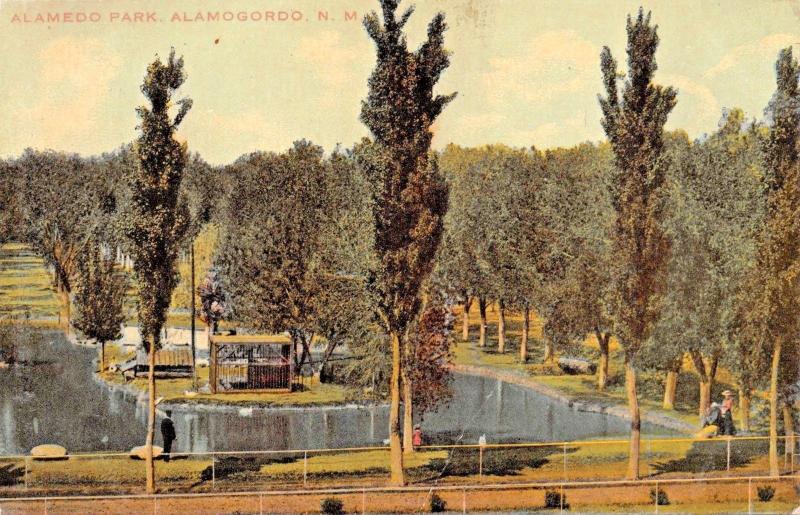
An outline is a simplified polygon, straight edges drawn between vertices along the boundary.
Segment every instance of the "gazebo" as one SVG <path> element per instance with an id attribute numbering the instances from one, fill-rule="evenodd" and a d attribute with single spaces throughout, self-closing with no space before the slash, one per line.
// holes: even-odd
<path id="1" fill-rule="evenodd" d="M 210 389 L 212 393 L 263 392 L 291 392 L 293 383 L 293 348 L 291 339 L 284 335 L 212 335 L 210 345 Z"/>

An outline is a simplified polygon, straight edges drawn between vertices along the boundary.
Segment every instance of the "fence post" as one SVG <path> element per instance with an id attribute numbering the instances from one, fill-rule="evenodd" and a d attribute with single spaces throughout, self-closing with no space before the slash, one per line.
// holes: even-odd
<path id="1" fill-rule="evenodd" d="M 28 474 L 29 464 L 28 459 L 26 456 L 24 462 L 25 463 L 24 474 L 24 487 L 26 491 L 28 488 Z"/>
<path id="2" fill-rule="evenodd" d="M 751 482 L 752 484 L 752 478 L 748 478 L 748 514 L 752 514 L 752 487 Z"/>
<path id="3" fill-rule="evenodd" d="M 307 451 L 304 451 L 304 455 L 303 476 L 303 487 L 307 489 Z"/>
<path id="4" fill-rule="evenodd" d="M 157 498 L 154 494 L 153 499 L 153 514 L 156 515 L 157 513 Z"/>
<path id="5" fill-rule="evenodd" d="M 364 489 L 362 489 L 362 514 L 365 514 L 366 512 L 366 490 Z"/>
<path id="6" fill-rule="evenodd" d="M 47 499 L 46 495 L 43 501 L 44 503 L 44 514 L 47 515 L 48 515 Z"/>
<path id="7" fill-rule="evenodd" d="M 260 515 L 263 515 L 263 493 L 259 493 L 259 511 Z"/>
<path id="8" fill-rule="evenodd" d="M 730 473 L 730 469 L 731 449 L 731 438 L 727 438 L 727 460 L 726 469 L 728 473 Z"/>
<path id="9" fill-rule="evenodd" d="M 560 489 L 560 513 L 562 513 L 563 515 L 564 507 L 564 485 L 562 482 Z"/>
<path id="10" fill-rule="evenodd" d="M 563 477 L 566 482 L 567 479 L 567 446 L 566 441 L 563 445 Z M 563 490 L 563 485 L 562 488 Z"/>
<path id="11" fill-rule="evenodd" d="M 465 514 L 466 514 L 466 488 L 462 489 L 462 513 Z"/>
<path id="12" fill-rule="evenodd" d="M 483 452 L 483 446 L 479 446 L 479 478 L 482 478 L 482 472 Z"/>
<path id="13" fill-rule="evenodd" d="M 659 485 L 657 480 L 656 479 L 655 486 L 655 513 L 658 514 L 659 512 Z"/>
<path id="14" fill-rule="evenodd" d="M 215 466 L 216 456 L 212 454 L 212 489 L 215 489 Z"/>

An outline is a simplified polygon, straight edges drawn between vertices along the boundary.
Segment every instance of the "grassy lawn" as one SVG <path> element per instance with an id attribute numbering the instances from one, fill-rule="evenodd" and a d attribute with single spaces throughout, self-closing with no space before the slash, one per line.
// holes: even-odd
<path id="1" fill-rule="evenodd" d="M 31 318 L 52 317 L 58 317 L 58 301 L 52 283 L 52 279 L 45 267 L 44 261 L 33 253 L 26 245 L 10 243 L 0 246 L 0 314 L 14 316 L 24 316 L 28 314 Z"/>
<path id="2" fill-rule="evenodd" d="M 59 317 L 59 303 L 51 277 L 42 258 L 35 254 L 28 245 L 17 243 L 7 243 L 0 246 L 0 314 L 17 317 L 28 315 L 33 319 L 54 318 Z M 170 311 L 167 316 L 167 327 L 189 328 L 192 323 L 189 312 Z M 127 324 L 136 324 L 136 288 L 131 284 L 126 294 L 125 309 L 128 315 Z M 201 330 L 205 324 L 197 317 L 195 326 Z M 230 327 L 224 321 L 220 328 L 224 330 Z"/>
<path id="3" fill-rule="evenodd" d="M 161 491 L 205 491 L 213 487 L 220 490 L 244 490 L 258 488 L 295 488 L 303 484 L 304 470 L 310 488 L 337 486 L 381 486 L 387 479 L 390 455 L 387 449 L 320 453 L 309 450 L 306 464 L 301 453 L 279 453 L 267 455 L 219 455 L 213 465 L 209 456 L 174 455 L 171 462 L 156 461 L 156 473 Z M 628 447 L 622 442 L 618 444 L 577 444 L 566 449 L 566 461 L 563 447 L 556 445 L 514 448 L 486 448 L 481 459 L 477 448 L 442 449 L 424 448 L 404 459 L 409 484 L 463 485 L 624 479 L 626 469 Z M 30 461 L 27 477 L 28 487 L 33 491 L 61 492 L 136 491 L 144 484 L 144 462 L 123 456 L 91 457 L 76 455 L 59 461 Z M 641 470 L 643 479 L 709 478 L 727 476 L 725 442 L 704 441 L 700 442 L 658 442 L 644 448 Z M 700 484 L 687 486 L 665 485 L 673 502 L 723 502 L 736 498 L 741 499 L 742 490 L 726 484 Z M 730 474 L 739 476 L 764 475 L 767 469 L 766 446 L 763 442 L 736 441 L 732 454 Z M 570 489 L 567 500 L 576 504 L 607 503 L 607 509 L 620 508 L 610 499 L 617 499 L 620 505 L 645 505 L 647 497 L 646 487 L 620 487 L 617 496 L 589 497 Z M 4 488 L 23 484 L 24 465 L 19 462 L 0 463 L 0 468 L 5 474 L 0 482 L 0 497 Z M 784 486 L 776 500 L 792 493 Z M 695 491 L 695 496 L 675 493 L 687 489 Z M 643 494 L 632 495 L 632 489 L 644 489 Z M 757 500 L 754 481 L 752 499 Z M 602 491 L 586 488 L 595 495 Z"/>
<path id="4" fill-rule="evenodd" d="M 477 309 L 473 306 L 470 313 L 470 342 L 461 342 L 461 312 L 458 313 L 453 350 L 455 363 L 483 367 L 500 371 L 517 373 L 564 393 L 574 400 L 603 405 L 626 405 L 627 401 L 624 388 L 623 355 L 616 340 L 612 338 L 610 347 L 609 381 L 605 392 L 597 391 L 595 375 L 565 375 L 556 367 L 543 364 L 542 321 L 532 313 L 530 339 L 528 345 L 528 361 L 523 365 L 519 360 L 519 342 L 521 337 L 522 319 L 519 313 L 506 313 L 506 351 L 501 355 L 497 350 L 497 323 L 498 315 L 496 307 L 490 307 L 487 314 L 488 323 L 486 347 L 479 347 L 477 342 L 480 321 L 477 316 Z M 646 411 L 671 417 L 693 425 L 698 425 L 699 378 L 690 360 L 687 357 L 679 377 L 674 410 L 662 410 L 664 375 L 652 372 L 639 372 L 637 379 L 641 408 Z M 566 353 L 571 356 L 584 358 L 596 363 L 599 358 L 599 350 L 595 336 L 590 334 L 582 344 L 571 349 Z M 751 425 L 753 430 L 762 430 L 765 419 L 762 415 L 767 408 L 763 395 L 754 395 L 752 402 Z M 712 398 L 718 398 L 724 389 L 736 390 L 734 380 L 726 370 L 722 368 L 718 370 Z"/>
<path id="5" fill-rule="evenodd" d="M 354 452 L 346 454 L 336 453 L 328 453 L 309 457 L 307 464 L 307 473 L 311 475 L 334 475 L 376 473 L 387 474 L 390 468 L 390 455 L 388 450 L 371 450 Z M 448 451 L 441 450 L 416 452 L 404 458 L 404 466 L 407 470 L 430 466 L 434 460 L 440 460 L 448 458 Z M 289 463 L 272 463 L 262 466 L 260 472 L 271 477 L 292 476 L 302 476 L 304 469 L 303 460 L 296 460 Z"/>

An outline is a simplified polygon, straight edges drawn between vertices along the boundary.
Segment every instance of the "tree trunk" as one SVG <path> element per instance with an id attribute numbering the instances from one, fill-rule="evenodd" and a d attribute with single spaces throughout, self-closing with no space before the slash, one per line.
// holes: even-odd
<path id="1" fill-rule="evenodd" d="M 100 372 L 101 374 L 105 372 L 105 342 L 101 340 L 100 345 Z"/>
<path id="2" fill-rule="evenodd" d="M 781 337 L 776 337 L 772 358 L 769 396 L 770 408 L 769 447 L 769 454 L 770 476 L 774 477 L 778 477 L 780 472 L 778 458 L 778 435 L 777 422 L 778 400 L 778 389 L 779 369 L 781 354 Z"/>
<path id="3" fill-rule="evenodd" d="M 499 302 L 498 325 L 498 353 L 504 353 L 505 347 L 506 334 L 505 325 L 505 306 L 504 302 L 501 298 Z"/>
<path id="4" fill-rule="evenodd" d="M 193 391 L 197 391 L 198 387 L 197 380 L 196 353 L 195 331 L 196 329 L 196 311 L 195 294 L 196 290 L 195 283 L 195 255 L 194 242 L 192 242 L 190 250 L 191 282 L 190 281 L 191 291 L 190 290 L 191 304 L 190 341 L 191 347 L 192 369 L 192 387 Z"/>
<path id="5" fill-rule="evenodd" d="M 467 342 L 469 341 L 469 312 L 472 302 L 472 298 L 466 296 L 463 305 L 462 332 L 462 341 Z"/>
<path id="6" fill-rule="evenodd" d="M 608 379 L 609 353 L 609 349 L 610 333 L 601 333 L 601 331 L 596 329 L 595 333 L 598 343 L 600 351 L 600 360 L 598 370 L 598 391 L 604 391 L 606 387 Z"/>
<path id="7" fill-rule="evenodd" d="M 520 345 L 520 363 L 525 364 L 527 360 L 527 347 L 529 335 L 530 319 L 530 309 L 528 304 L 526 303 L 524 307 L 523 316 L 523 320 L 522 333 Z"/>
<path id="8" fill-rule="evenodd" d="M 699 414 L 701 418 L 704 417 L 710 405 L 711 391 L 711 384 L 710 380 L 701 378 L 699 385 L 700 400 L 699 401 Z"/>
<path id="9" fill-rule="evenodd" d="M 487 305 L 486 299 L 480 296 L 479 301 L 480 324 L 479 343 L 479 347 L 485 347 L 486 343 L 487 315 L 486 311 Z"/>
<path id="10" fill-rule="evenodd" d="M 783 414 L 784 431 L 785 441 L 784 447 L 785 455 L 789 456 L 794 452 L 795 444 L 793 416 L 791 406 L 788 401 L 785 401 L 782 408 Z"/>
<path id="11" fill-rule="evenodd" d="M 700 353 L 696 351 L 691 351 L 690 354 L 694 365 L 699 376 L 699 401 L 698 410 L 700 418 L 704 417 L 708 409 L 710 403 L 711 387 L 711 382 L 707 370 L 706 365 Z"/>
<path id="12" fill-rule="evenodd" d="M 401 360 L 401 345 L 400 334 L 395 331 L 390 332 L 392 347 L 392 368 L 390 382 L 390 402 L 389 425 L 390 454 L 391 456 L 390 467 L 391 471 L 390 476 L 390 483 L 394 486 L 404 486 L 403 456 L 400 432 L 401 431 L 400 408 L 400 388 Z"/>
<path id="13" fill-rule="evenodd" d="M 545 346 L 544 353 L 544 360 L 543 358 L 544 363 L 551 363 L 554 359 L 554 355 L 552 343 L 549 338 L 545 338 L 544 341 Z"/>
<path id="14" fill-rule="evenodd" d="M 211 340 L 212 332 L 212 326 L 210 322 L 206 327 L 206 335 L 207 343 L 210 349 Z"/>
<path id="15" fill-rule="evenodd" d="M 627 357 L 625 363 L 625 385 L 631 421 L 631 429 L 629 455 L 629 461 L 627 475 L 627 479 L 635 480 L 639 479 L 639 464 L 641 423 L 639 405 L 636 383 L 636 376 L 635 369 Z"/>
<path id="16" fill-rule="evenodd" d="M 146 490 L 149 495 L 155 493 L 155 475 L 153 455 L 153 446 L 155 429 L 156 387 L 154 372 L 155 370 L 155 355 L 156 357 L 155 342 L 150 343 L 148 353 L 148 392 L 149 396 L 148 403 L 148 418 L 146 442 Z M 154 340 L 156 342 L 157 336 Z"/>
<path id="17" fill-rule="evenodd" d="M 674 369 L 667 372 L 662 408 L 666 410 L 674 410 L 674 406 L 676 393 L 679 370 L 679 368 L 676 370 Z"/>
<path id="18" fill-rule="evenodd" d="M 750 432 L 750 410 L 751 394 L 749 390 L 743 389 L 739 389 L 739 401 L 742 432 Z"/>
<path id="19" fill-rule="evenodd" d="M 402 373 L 403 393 L 403 403 L 404 407 L 403 426 L 403 452 L 407 454 L 414 452 L 413 443 L 413 401 L 412 384 L 407 373 Z"/>
<path id="20" fill-rule="evenodd" d="M 70 293 L 66 290 L 60 281 L 57 288 L 57 294 L 59 301 L 59 315 L 61 326 L 69 332 L 71 316 L 71 308 Z"/>
<path id="21" fill-rule="evenodd" d="M 320 366 L 320 372 L 324 366 L 325 366 L 332 355 L 334 351 L 338 344 L 338 340 L 332 337 L 331 338 L 327 338 L 328 342 L 325 351 L 324 351 L 322 359 L 319 364 Z"/>

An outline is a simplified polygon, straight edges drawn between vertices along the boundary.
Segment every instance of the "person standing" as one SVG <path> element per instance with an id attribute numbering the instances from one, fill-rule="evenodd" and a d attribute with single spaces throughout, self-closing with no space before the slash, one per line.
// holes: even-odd
<path id="1" fill-rule="evenodd" d="M 420 425 L 415 425 L 414 428 L 412 442 L 414 448 L 418 447 L 422 445 L 422 431 Z"/>
<path id="2" fill-rule="evenodd" d="M 166 410 L 166 418 L 163 419 L 161 423 L 161 430 L 164 447 L 163 450 L 163 458 L 165 462 L 169 462 L 172 444 L 176 438 L 176 434 L 173 421 L 171 420 L 172 410 Z"/>
<path id="3" fill-rule="evenodd" d="M 732 417 L 733 401 L 733 393 L 729 390 L 725 390 L 723 393 L 724 398 L 720 410 L 722 417 L 722 421 L 721 434 L 732 436 L 736 434 L 736 432 Z"/>

